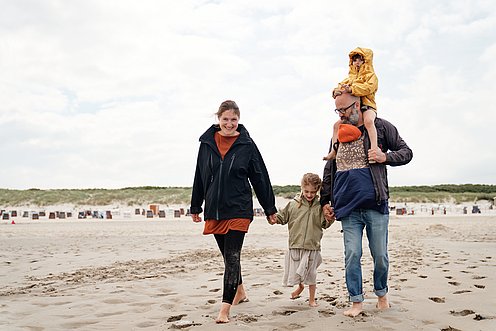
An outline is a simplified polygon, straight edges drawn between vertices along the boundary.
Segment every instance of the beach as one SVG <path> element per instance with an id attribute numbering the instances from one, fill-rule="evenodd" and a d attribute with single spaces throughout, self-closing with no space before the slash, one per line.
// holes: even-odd
<path id="1" fill-rule="evenodd" d="M 287 245 L 287 227 L 268 224 L 264 217 L 256 217 L 245 239 L 242 257 L 243 280 L 250 300 L 231 308 L 230 324 L 218 325 L 214 322 L 221 303 L 223 263 L 213 236 L 202 236 L 202 224 L 194 224 L 189 217 L 172 218 L 118 217 L 111 219 L 42 219 L 16 218 L 13 225 L 10 220 L 0 222 L 0 330 L 165 330 L 173 329 L 196 330 L 490 330 L 496 330 L 496 215 L 473 214 L 467 215 L 409 215 L 399 216 L 391 214 L 389 230 L 389 294 L 391 308 L 384 311 L 376 310 L 372 284 L 372 260 L 364 240 L 363 272 L 366 297 L 363 314 L 355 318 L 344 317 L 342 313 L 349 306 L 344 277 L 343 246 L 340 222 L 336 222 L 324 232 L 322 243 L 323 262 L 318 271 L 317 297 L 318 307 L 309 308 L 307 288 L 297 300 L 290 300 L 292 288 L 282 286 L 284 255 Z"/>

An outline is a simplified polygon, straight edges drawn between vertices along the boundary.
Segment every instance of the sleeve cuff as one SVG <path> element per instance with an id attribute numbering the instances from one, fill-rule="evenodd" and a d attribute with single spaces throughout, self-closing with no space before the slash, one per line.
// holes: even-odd
<path id="1" fill-rule="evenodd" d="M 191 206 L 190 209 L 190 213 L 193 214 L 200 214 L 204 211 L 203 210 L 201 207 L 195 207 Z"/>

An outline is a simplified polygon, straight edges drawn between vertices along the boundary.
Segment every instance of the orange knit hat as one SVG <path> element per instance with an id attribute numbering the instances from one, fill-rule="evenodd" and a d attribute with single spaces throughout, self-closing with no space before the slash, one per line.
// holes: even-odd
<path id="1" fill-rule="evenodd" d="M 345 142 L 343 143 L 354 141 L 360 138 L 361 134 L 362 134 L 360 130 L 356 126 L 348 124 L 341 124 L 339 125 L 338 134 L 338 138 L 339 142 Z"/>

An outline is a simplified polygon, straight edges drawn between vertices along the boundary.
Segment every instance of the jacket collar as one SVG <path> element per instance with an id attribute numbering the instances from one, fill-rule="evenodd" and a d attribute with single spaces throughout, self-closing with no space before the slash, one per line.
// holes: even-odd
<path id="1" fill-rule="evenodd" d="M 300 203 L 306 206 L 310 206 L 310 204 L 301 194 L 297 194 L 293 199 L 299 203 Z M 319 204 L 318 199 L 319 201 L 319 196 L 317 195 L 312 202 L 312 204 L 311 206 L 314 206 L 315 204 Z"/>
<path id="2" fill-rule="evenodd" d="M 220 131 L 220 128 L 218 124 L 214 124 L 202 134 L 199 139 L 200 142 L 205 143 L 216 145 L 215 144 L 214 136 L 215 132 Z M 243 124 L 238 124 L 238 126 L 237 130 L 240 134 L 238 138 L 235 143 L 236 144 L 242 143 L 245 144 L 251 143 L 252 141 L 250 136 Z"/>

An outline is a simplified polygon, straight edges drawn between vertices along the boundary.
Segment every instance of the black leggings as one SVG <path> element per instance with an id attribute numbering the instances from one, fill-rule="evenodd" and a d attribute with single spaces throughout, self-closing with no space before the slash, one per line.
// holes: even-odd
<path id="1" fill-rule="evenodd" d="M 241 260 L 241 250 L 244 240 L 245 232 L 234 230 L 229 230 L 226 234 L 222 235 L 218 234 L 213 234 L 216 240 L 223 257 L 225 266 L 223 285 L 223 297 L 222 302 L 225 303 L 232 304 L 237 291 L 238 285 L 242 284 L 241 269 L 240 258 Z"/>

